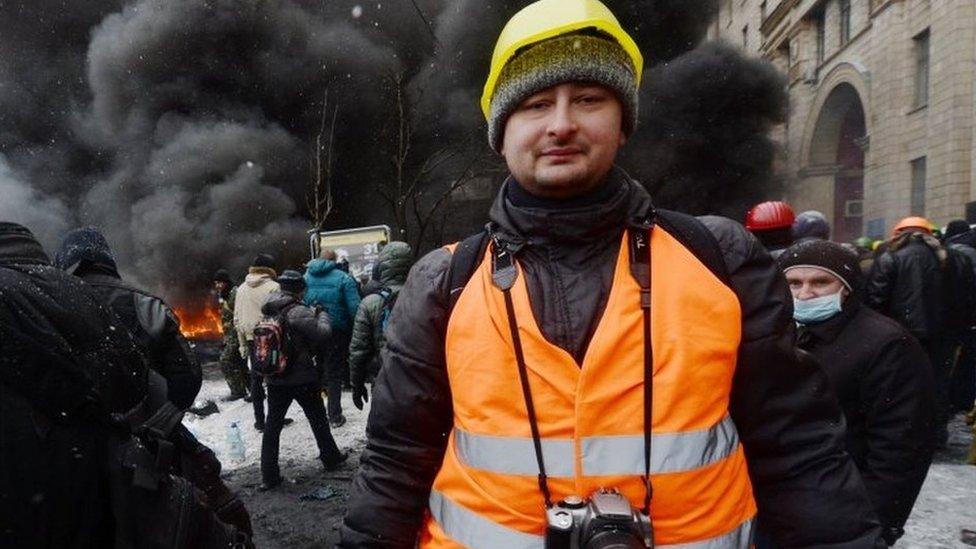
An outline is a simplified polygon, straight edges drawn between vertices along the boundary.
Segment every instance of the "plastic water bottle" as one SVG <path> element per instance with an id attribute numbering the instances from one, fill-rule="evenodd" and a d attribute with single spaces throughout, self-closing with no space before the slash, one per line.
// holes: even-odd
<path id="1" fill-rule="evenodd" d="M 236 422 L 232 422 L 228 428 L 227 439 L 229 449 L 228 453 L 230 458 L 239 461 L 243 461 L 246 455 L 245 446 L 240 430 Z"/>

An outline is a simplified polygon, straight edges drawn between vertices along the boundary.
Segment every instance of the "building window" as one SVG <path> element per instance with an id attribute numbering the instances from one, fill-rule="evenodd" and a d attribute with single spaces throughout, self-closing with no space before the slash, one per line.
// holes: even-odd
<path id="1" fill-rule="evenodd" d="M 744 49 L 748 49 L 748 25 L 747 25 L 742 28 L 742 45 Z"/>
<path id="2" fill-rule="evenodd" d="M 825 44 L 826 40 L 825 29 L 825 19 L 824 14 L 822 11 L 814 15 L 813 20 L 816 27 L 816 58 L 818 67 L 824 62 L 825 56 Z"/>
<path id="3" fill-rule="evenodd" d="M 930 35 L 929 30 L 925 30 L 913 39 L 914 45 L 915 69 L 914 107 L 920 107 L 927 105 L 929 92 L 930 66 Z"/>
<path id="4" fill-rule="evenodd" d="M 910 211 L 911 215 L 925 216 L 926 200 L 926 173 L 927 169 L 926 162 L 926 157 L 921 157 L 912 161 L 911 162 L 911 207 Z"/>
<path id="5" fill-rule="evenodd" d="M 842 47 L 850 41 L 851 33 L 851 4 L 850 0 L 840 0 L 840 43 Z"/>

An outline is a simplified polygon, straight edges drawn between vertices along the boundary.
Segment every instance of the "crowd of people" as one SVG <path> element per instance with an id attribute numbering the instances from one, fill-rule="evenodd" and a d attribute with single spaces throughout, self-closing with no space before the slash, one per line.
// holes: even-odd
<path id="1" fill-rule="evenodd" d="M 319 257 L 308 262 L 304 274 L 286 269 L 278 276 L 273 255 L 265 253 L 256 256 L 241 284 L 236 286 L 226 270 L 220 269 L 213 275 L 213 286 L 220 304 L 224 343 L 219 365 L 230 390 L 227 401 L 246 399 L 253 405 L 256 429 L 263 432 L 261 460 L 263 481 L 262 489 L 272 489 L 283 481 L 278 466 L 279 439 L 282 428 L 292 421 L 284 417 L 292 401 L 297 402 L 305 413 L 320 451 L 324 469 L 333 470 L 346 461 L 348 456 L 337 448 L 330 429 L 339 429 L 347 422 L 342 412 L 343 388 L 351 390 L 353 403 L 360 410 L 370 398 L 366 386 L 378 372 L 380 351 L 384 346 L 384 327 L 414 258 L 409 244 L 393 241 L 383 246 L 368 283 L 360 286 L 339 261 L 335 250 L 324 248 Z M 286 363 L 279 372 L 263 372 L 257 365 L 260 347 L 269 345 L 260 335 L 263 323 L 269 321 L 278 323 L 283 337 L 278 350 Z M 322 394 L 326 394 L 327 410 L 322 401 Z"/>
<path id="2" fill-rule="evenodd" d="M 781 266 L 793 260 L 787 255 L 806 254 L 805 244 L 818 242 L 817 253 L 824 255 L 835 254 L 834 265 L 853 270 L 848 275 L 822 267 L 814 274 L 836 284 L 830 290 L 839 290 L 837 277 L 847 276 L 842 292 L 795 294 L 794 315 L 801 329 L 808 324 L 817 324 L 863 305 L 896 322 L 924 352 L 927 362 L 913 362 L 915 370 L 924 370 L 932 379 L 935 401 L 935 445 L 943 448 L 948 440 L 947 422 L 954 413 L 965 412 L 971 419 L 976 390 L 976 354 L 973 342 L 976 324 L 976 233 L 967 221 L 959 219 L 951 221 L 941 230 L 924 217 L 909 216 L 896 223 L 888 240 L 875 240 L 862 236 L 849 243 L 830 243 L 830 225 L 822 212 L 808 211 L 794 216 L 792 208 L 783 201 L 759 203 L 746 214 L 746 226 L 779 262 Z M 844 305 L 851 295 L 852 305 Z M 970 458 L 976 465 L 976 452 Z"/>
<path id="3" fill-rule="evenodd" d="M 180 422 L 195 400 L 202 383 L 202 367 L 182 334 L 177 316 L 162 299 L 123 280 L 109 242 L 95 226 L 67 232 L 52 262 L 27 227 L 0 221 L 0 371 L 2 375 L 0 406 L 0 545 L 14 547 L 251 547 L 251 522 L 244 504 L 220 479 L 220 460 Z M 403 242 L 390 242 L 380 254 L 372 284 L 362 290 L 338 265 L 334 251 L 326 250 L 302 272 L 287 269 L 278 274 L 271 254 L 257 254 L 239 287 L 225 269 L 215 272 L 212 283 L 219 299 L 225 338 L 219 362 L 230 391 L 227 400 L 249 399 L 253 404 L 256 428 L 263 431 L 261 454 L 262 489 L 273 489 L 283 481 L 278 464 L 279 438 L 290 403 L 297 402 L 307 417 L 326 472 L 340 467 L 349 457 L 337 447 L 329 429 L 343 426 L 341 403 L 343 381 L 353 389 L 353 404 L 362 409 L 369 396 L 365 385 L 376 375 L 386 321 L 412 263 L 413 251 Z M 268 326 L 279 328 L 278 354 L 271 362 L 261 352 Z"/>
<path id="4" fill-rule="evenodd" d="M 695 217 L 656 207 L 646 189 L 615 164 L 636 125 L 644 57 L 610 10 L 597 0 L 539 0 L 514 15 L 498 37 L 482 99 L 489 141 L 509 169 L 482 232 L 424 255 L 413 267 L 410 246 L 394 241 L 383 247 L 370 284 L 361 289 L 327 248 L 301 271 L 278 268 L 272 254 L 257 254 L 239 285 L 225 269 L 214 273 L 226 339 L 220 361 L 232 398 L 252 401 L 256 428 L 262 430 L 261 473 L 265 491 L 280 485 L 279 438 L 292 400 L 306 413 L 326 471 L 348 460 L 330 432 L 343 426 L 342 387 L 347 384 L 358 409 L 372 398 L 366 442 L 341 528 L 341 548 L 512 547 L 878 548 L 897 543 L 952 414 L 973 407 L 976 236 L 965 222 L 952 221 L 939 239 L 927 219 L 903 219 L 884 243 L 832 243 L 826 217 L 778 202 L 758 204 L 741 223 L 716 216 Z M 121 280 L 109 243 L 94 227 L 68 233 L 52 264 L 27 228 L 0 221 L 0 545 L 14 547 L 142 547 L 163 539 L 173 547 L 249 547 L 251 528 L 247 510 L 219 478 L 220 464 L 179 422 L 201 386 L 201 369 L 179 332 L 177 319 L 162 300 Z"/>

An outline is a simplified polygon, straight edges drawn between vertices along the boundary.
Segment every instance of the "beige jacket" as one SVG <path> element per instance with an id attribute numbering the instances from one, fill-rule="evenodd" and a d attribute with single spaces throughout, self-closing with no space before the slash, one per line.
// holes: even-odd
<path id="1" fill-rule="evenodd" d="M 247 343 L 253 339 L 253 330 L 262 317 L 261 309 L 270 294 L 279 291 L 279 284 L 274 280 L 276 273 L 273 269 L 258 267 L 251 267 L 243 282 L 237 289 L 234 307 L 234 325 L 237 332 L 241 356 L 247 358 Z"/>

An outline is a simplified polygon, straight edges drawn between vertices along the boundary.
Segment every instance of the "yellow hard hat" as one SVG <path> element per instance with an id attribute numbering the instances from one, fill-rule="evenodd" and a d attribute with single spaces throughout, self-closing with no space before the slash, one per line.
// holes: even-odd
<path id="1" fill-rule="evenodd" d="M 490 106 L 503 68 L 520 49 L 548 39 L 586 29 L 595 29 L 612 37 L 623 49 L 633 62 L 636 80 L 639 86 L 643 65 L 643 58 L 637 45 L 606 6 L 597 0 L 539 0 L 516 13 L 508 22 L 499 36 L 493 53 L 490 71 L 481 100 L 481 106 L 486 119 L 490 116 Z"/>

